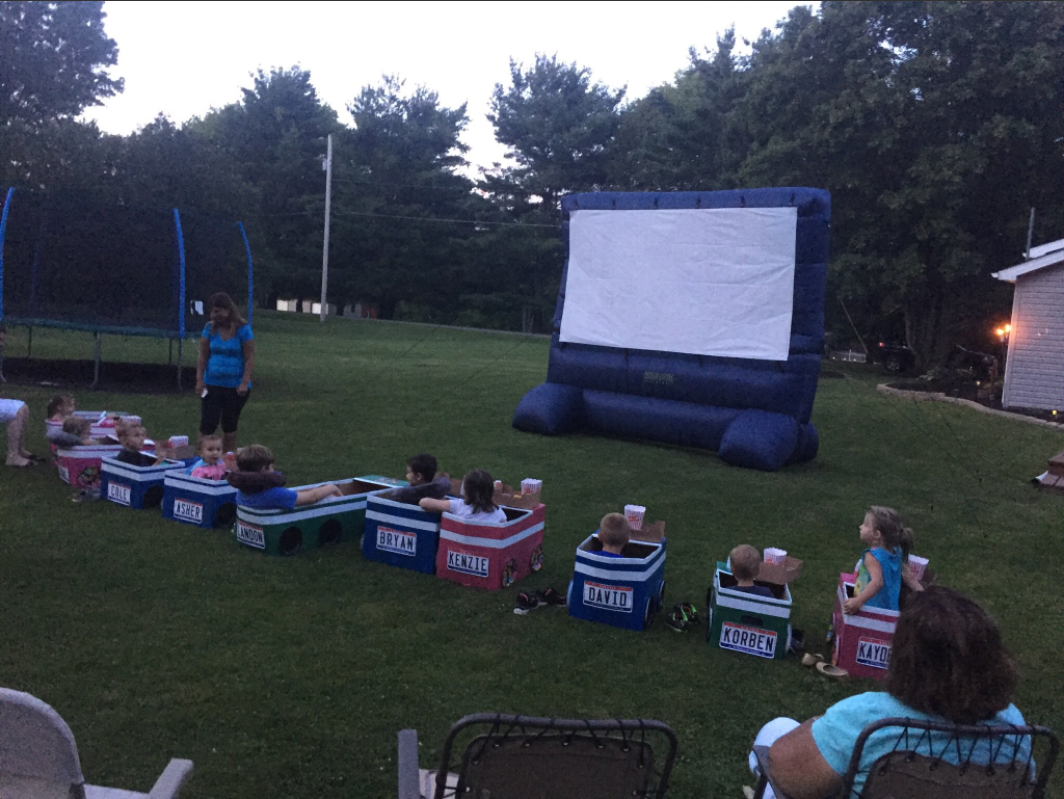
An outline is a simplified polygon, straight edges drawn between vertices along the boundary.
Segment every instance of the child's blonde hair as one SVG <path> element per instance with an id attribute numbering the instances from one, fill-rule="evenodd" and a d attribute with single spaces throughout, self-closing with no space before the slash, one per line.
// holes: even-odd
<path id="1" fill-rule="evenodd" d="M 904 526 L 899 515 L 894 509 L 883 506 L 871 506 L 868 511 L 868 515 L 872 518 L 874 529 L 881 535 L 885 548 L 892 550 L 900 548 L 902 552 L 902 561 L 906 560 L 913 545 L 913 535 L 912 530 Z"/>
<path id="2" fill-rule="evenodd" d="M 762 558 L 760 552 L 754 547 L 748 544 L 742 544 L 734 548 L 729 555 L 732 575 L 738 580 L 754 580 L 758 575 Z"/>
<path id="3" fill-rule="evenodd" d="M 147 438 L 147 430 L 142 424 L 127 424 L 120 426 L 116 424 L 116 434 L 119 441 L 124 445 L 128 441 L 130 437 L 139 433 L 142 437 Z"/>
<path id="4" fill-rule="evenodd" d="M 619 513 L 609 513 L 602 518 L 599 528 L 599 539 L 601 543 L 619 549 L 624 547 L 630 540 L 630 528 L 625 516 Z"/>

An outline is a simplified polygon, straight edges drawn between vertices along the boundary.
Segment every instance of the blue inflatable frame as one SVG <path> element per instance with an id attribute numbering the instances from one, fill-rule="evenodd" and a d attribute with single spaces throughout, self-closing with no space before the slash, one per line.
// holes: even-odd
<path id="1" fill-rule="evenodd" d="M 797 215 L 793 307 L 789 354 L 785 362 L 614 348 L 560 342 L 559 333 L 565 307 L 566 265 L 557 301 L 546 382 L 530 390 L 515 408 L 514 428 L 553 436 L 579 430 L 713 450 L 728 464 L 774 472 L 786 464 L 813 460 L 819 448 L 819 435 L 810 421 L 820 369 L 824 335 L 824 305 L 830 221 L 830 194 L 825 190 L 799 187 L 705 192 L 646 193 L 585 193 L 562 198 L 563 233 L 568 254 L 570 216 L 582 210 L 710 209 L 796 207 Z"/>

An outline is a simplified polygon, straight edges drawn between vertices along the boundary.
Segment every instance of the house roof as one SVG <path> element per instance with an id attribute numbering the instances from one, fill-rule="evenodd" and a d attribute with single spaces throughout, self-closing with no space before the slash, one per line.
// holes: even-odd
<path id="1" fill-rule="evenodd" d="M 1018 277 L 1038 270 L 1059 264 L 1064 263 L 1064 239 L 1031 248 L 1028 259 L 1022 263 L 991 274 L 994 278 L 1007 282 L 1015 282 Z"/>

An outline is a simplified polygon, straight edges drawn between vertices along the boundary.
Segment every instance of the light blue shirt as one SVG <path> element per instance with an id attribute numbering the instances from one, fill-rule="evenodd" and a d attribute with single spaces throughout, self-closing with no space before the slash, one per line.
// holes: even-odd
<path id="1" fill-rule="evenodd" d="M 830 707 L 823 716 L 813 722 L 811 731 L 815 744 L 829 766 L 842 777 L 847 771 L 856 741 L 862 730 L 872 722 L 891 717 L 944 721 L 941 717 L 931 716 L 908 707 L 890 694 L 881 692 L 866 692 L 841 701 Z M 917 753 L 932 756 L 942 755 L 944 760 L 957 764 L 975 747 L 971 760 L 985 766 L 991 759 L 991 743 L 987 739 L 977 742 L 962 740 L 960 756 L 956 747 L 946 747 L 953 737 L 949 734 L 935 732 L 928 737 L 910 736 L 909 743 L 921 742 L 914 749 Z M 853 788 L 858 795 L 863 788 L 868 771 L 877 759 L 895 749 L 900 728 L 887 728 L 874 734 L 865 743 L 859 768 Z M 1016 760 L 1026 763 L 1030 753 L 1030 738 L 1023 738 L 1018 752 L 1015 738 L 1009 738 L 993 760 L 999 763 L 1007 763 Z M 1024 724 L 1023 715 L 1012 704 L 982 724 Z"/>
<path id="2" fill-rule="evenodd" d="M 878 608 L 886 610 L 898 611 L 900 594 L 901 578 L 901 554 L 900 549 L 890 550 L 880 547 L 864 550 L 857 567 L 856 590 L 855 595 L 860 593 L 870 580 L 869 574 L 864 562 L 864 555 L 869 552 L 878 562 L 882 570 L 883 584 L 879 590 L 869 600 L 864 603 L 865 607 Z"/>
<path id="3" fill-rule="evenodd" d="M 244 374 L 245 361 L 243 351 L 243 344 L 254 339 L 250 325 L 242 325 L 230 339 L 224 341 L 218 331 L 212 334 L 210 322 L 203 329 L 202 337 L 208 340 L 210 353 L 204 375 L 204 383 L 208 386 L 231 388 L 239 387 Z"/>

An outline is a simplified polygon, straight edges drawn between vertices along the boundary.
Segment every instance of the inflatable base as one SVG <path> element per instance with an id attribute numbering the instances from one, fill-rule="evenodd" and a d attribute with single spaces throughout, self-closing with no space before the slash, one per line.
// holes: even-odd
<path id="1" fill-rule="evenodd" d="M 594 390 L 582 390 L 569 385 L 545 383 L 529 391 L 517 406 L 512 424 L 515 429 L 548 435 L 557 435 L 581 430 L 717 451 L 722 460 L 731 465 L 773 472 L 787 464 L 807 462 L 815 458 L 819 447 L 819 436 L 813 424 L 799 424 L 792 416 L 761 410 L 746 410 Z"/>

